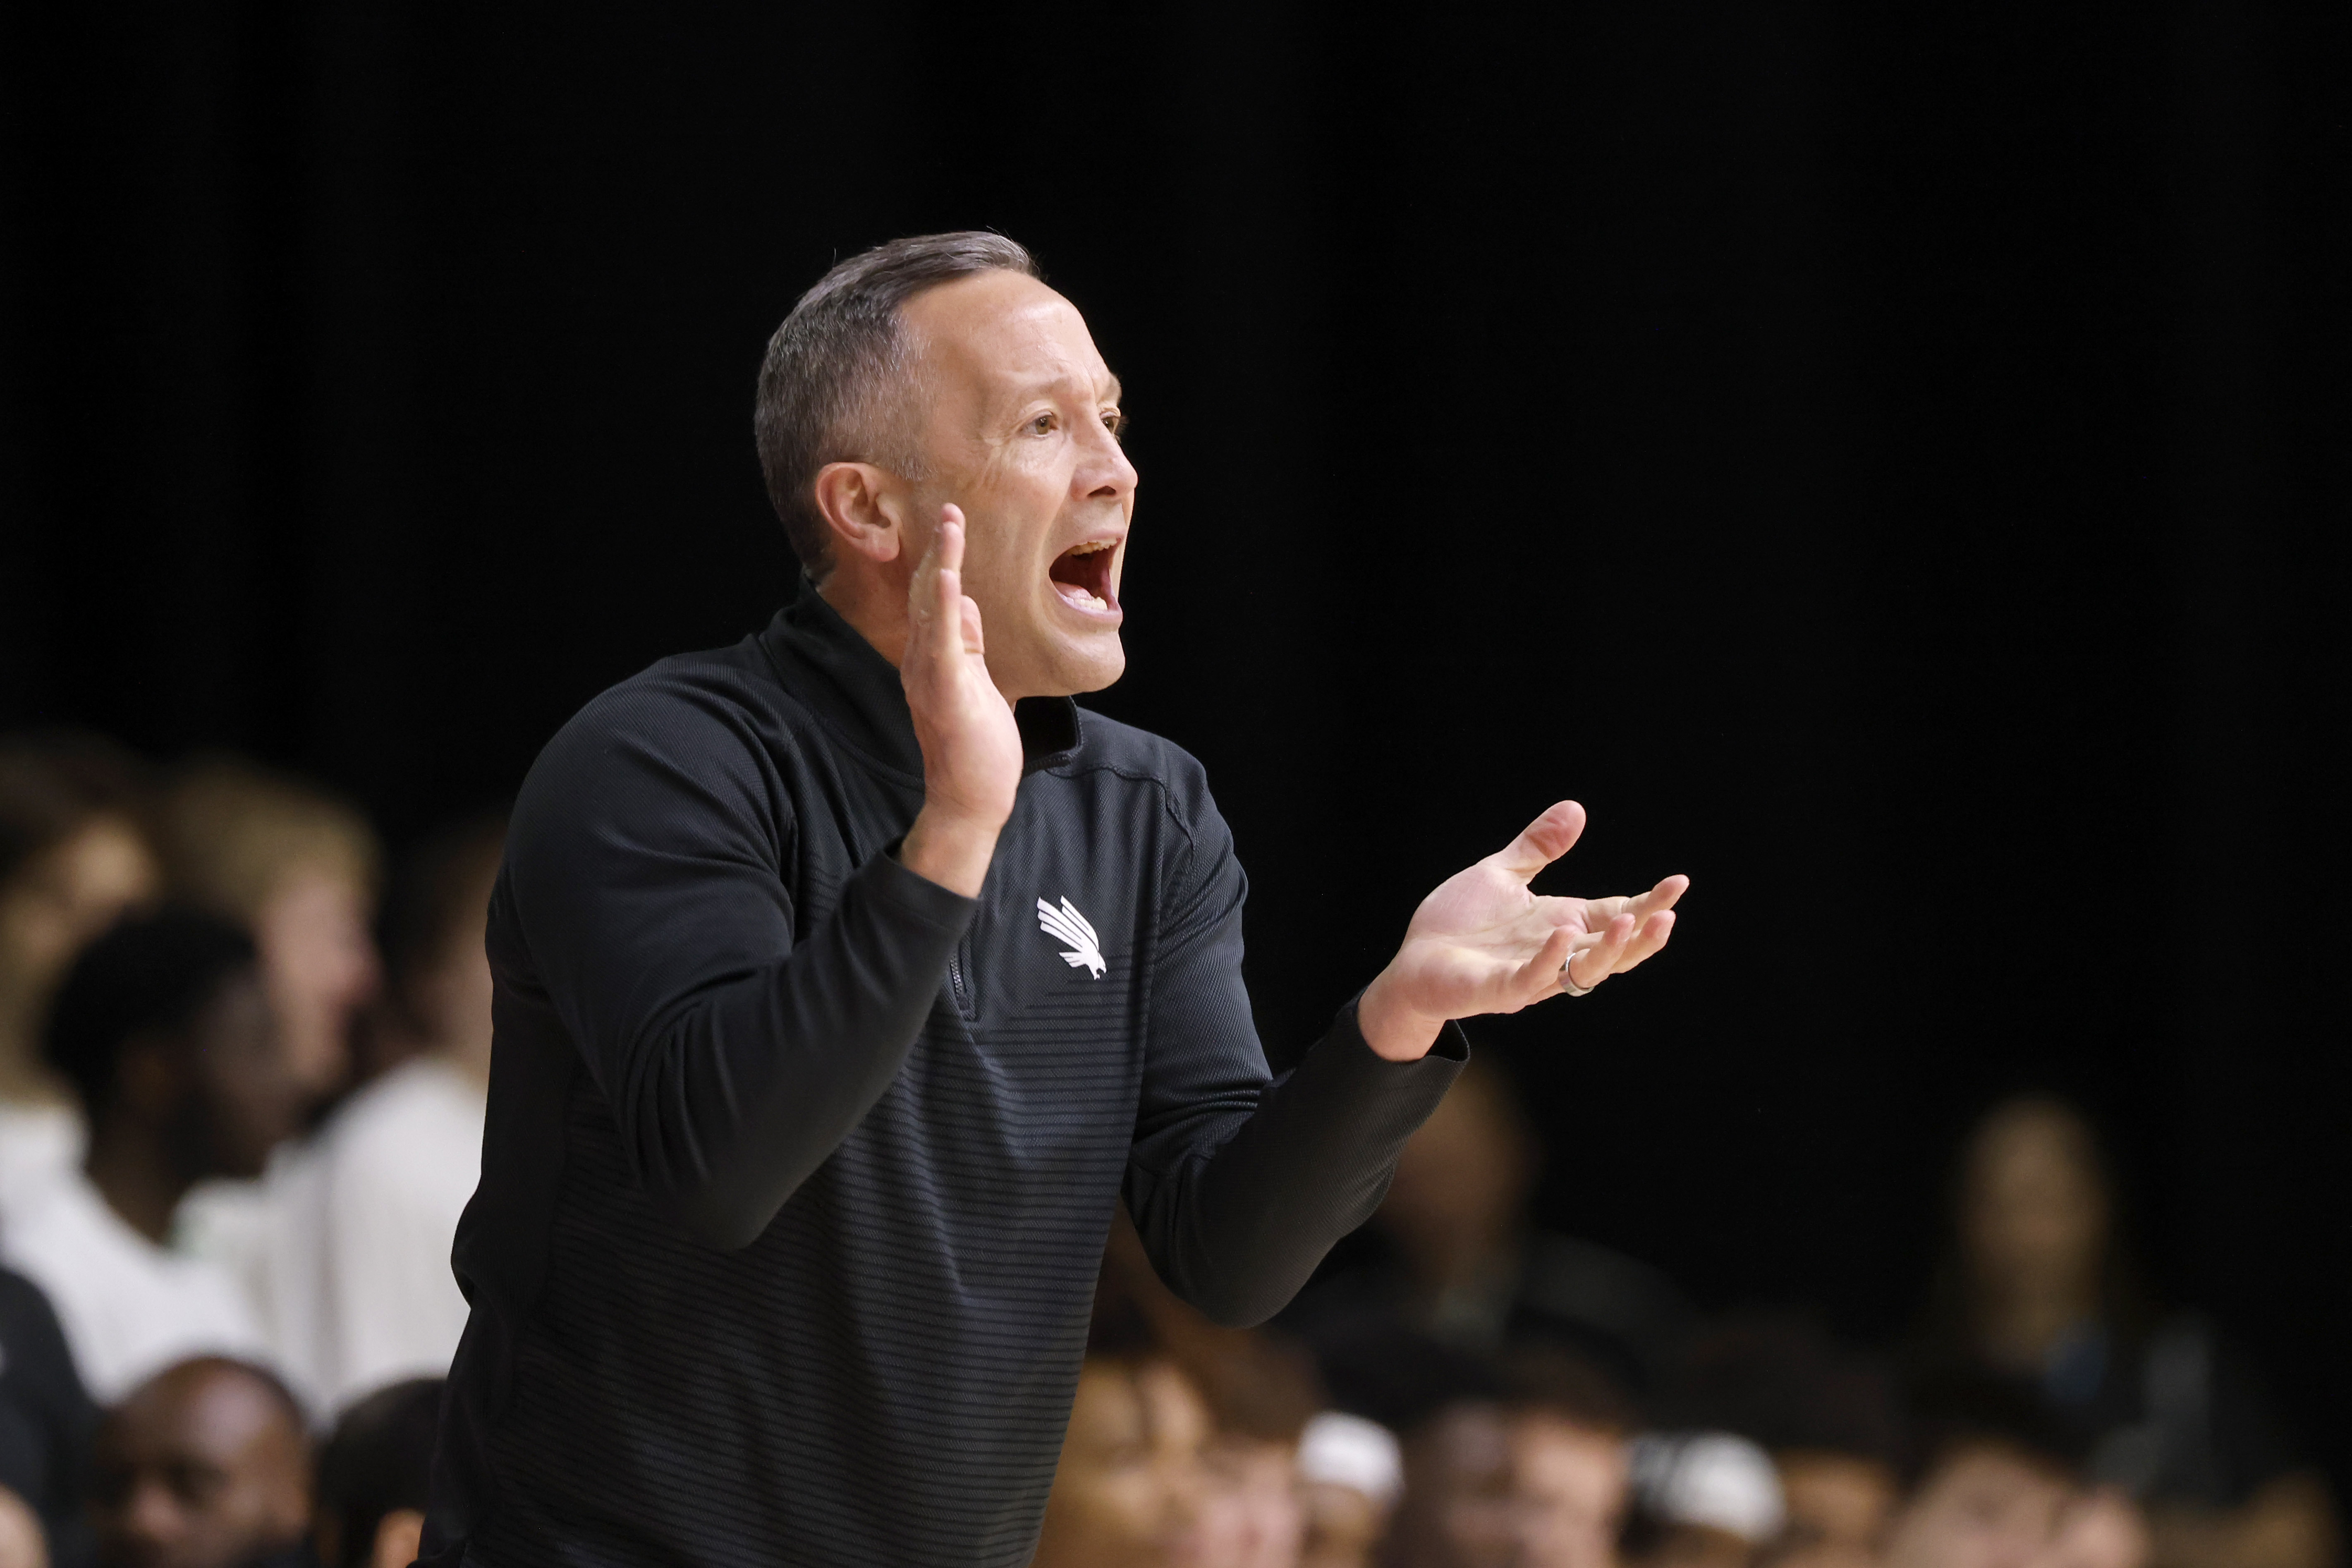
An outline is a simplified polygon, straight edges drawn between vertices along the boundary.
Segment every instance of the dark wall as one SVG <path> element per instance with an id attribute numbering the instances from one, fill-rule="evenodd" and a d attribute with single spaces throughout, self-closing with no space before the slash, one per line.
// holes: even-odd
<path id="1" fill-rule="evenodd" d="M 1584 8 L 1538 32 L 1465 8 L 1374 25 L 1360 7 L 1181 16 L 866 7 L 404 7 L 326 3 L 7 9 L 0 76 L 0 721 L 99 724 L 158 754 L 228 742 L 317 772 L 367 801 L 395 837 L 509 791 L 545 737 L 589 694 L 666 652 L 733 640 L 786 594 L 793 567 L 760 494 L 749 395 L 765 334 L 833 257 L 905 231 L 993 225 L 1034 246 L 1125 377 L 1145 489 L 1127 584 L 1132 674 L 1097 706 L 1172 736 L 1205 759 L 1254 876 L 1253 973 L 1270 1041 L 1302 1042 L 1384 956 L 1420 891 L 1568 794 L 1593 813 L 1561 888 L 1616 889 L 1684 869 L 1696 881 L 1671 954 L 1598 996 L 1478 1029 L 1517 1066 L 1553 1142 L 1549 1219 L 1654 1258 L 1710 1301 L 1809 1300 L 1860 1332 L 1898 1330 L 1921 1291 L 1951 1142 L 1993 1093 L 2034 1083 L 2075 1093 L 2113 1129 L 2162 1289 L 2212 1308 L 2265 1357 L 2314 1440 L 2346 1458 L 2346 911 L 2342 310 L 2346 17 L 2315 8 L 1644 4 Z"/>

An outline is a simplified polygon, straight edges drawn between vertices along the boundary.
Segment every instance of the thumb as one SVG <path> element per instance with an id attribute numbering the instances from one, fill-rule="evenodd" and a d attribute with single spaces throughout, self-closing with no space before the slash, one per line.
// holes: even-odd
<path id="1" fill-rule="evenodd" d="M 1551 805 L 1492 859 L 1497 867 L 1526 883 L 1545 868 L 1566 853 L 1580 837 L 1587 820 L 1583 806 L 1570 799 Z"/>

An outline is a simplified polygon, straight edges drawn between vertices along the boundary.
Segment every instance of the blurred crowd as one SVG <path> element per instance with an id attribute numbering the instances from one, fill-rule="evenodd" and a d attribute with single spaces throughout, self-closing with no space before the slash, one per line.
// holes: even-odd
<path id="1" fill-rule="evenodd" d="M 1505 1074 L 1482 1056 L 1406 1151 L 1385 1204 L 1274 1326 L 1252 1331 L 1214 1326 L 1161 1287 L 1123 1217 L 1115 1226 L 1036 1568 L 2324 1568 L 2337 1558 L 2330 1493 L 2281 1428 L 2241 1351 L 2203 1319 L 2151 1301 L 2117 1240 L 2112 1178 L 2092 1127 L 2063 1101 L 2026 1097 L 1992 1108 L 1956 1155 L 1948 1256 L 1903 1344 L 1859 1348 L 1798 1315 L 1707 1316 L 1638 1259 L 1531 1225 L 1541 1150 Z M 482 938 L 504 833 L 496 816 L 449 824 L 391 867 L 363 815 L 315 784 L 220 755 L 159 771 L 95 737 L 0 739 L 0 1568 L 233 1568 L 276 1563 L 401 1568 L 417 1550 L 441 1382 L 467 1317 L 447 1261 L 458 1215 L 476 1184 L 490 1058 L 490 980 Z"/>

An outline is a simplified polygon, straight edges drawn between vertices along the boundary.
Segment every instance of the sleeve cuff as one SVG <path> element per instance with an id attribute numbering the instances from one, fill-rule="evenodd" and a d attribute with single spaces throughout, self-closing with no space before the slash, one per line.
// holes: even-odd
<path id="1" fill-rule="evenodd" d="M 1341 1008 L 1328 1038 L 1335 1042 L 1348 1042 L 1353 1051 L 1382 1068 L 1412 1068 L 1431 1061 L 1443 1061 L 1459 1065 L 1466 1063 L 1470 1056 L 1469 1042 L 1458 1021 L 1447 1020 L 1434 1043 L 1424 1056 L 1412 1062 L 1396 1062 L 1381 1057 L 1372 1050 L 1361 1032 L 1357 1011 L 1362 994 L 1360 991 Z"/>
<path id="2" fill-rule="evenodd" d="M 959 938 L 969 925 L 978 907 L 978 900 L 954 892 L 906 868 L 898 858 L 902 839 L 894 841 L 859 870 L 856 878 L 866 880 L 876 896 L 925 925 Z"/>

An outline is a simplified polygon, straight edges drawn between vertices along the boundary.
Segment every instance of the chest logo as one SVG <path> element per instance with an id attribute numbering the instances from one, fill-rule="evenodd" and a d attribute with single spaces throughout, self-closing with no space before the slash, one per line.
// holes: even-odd
<path id="1" fill-rule="evenodd" d="M 1065 896 L 1057 908 L 1040 898 L 1036 905 L 1041 930 L 1066 944 L 1070 948 L 1058 955 L 1072 968 L 1086 967 L 1093 978 L 1101 978 L 1108 967 L 1100 951 L 1097 931 Z"/>

